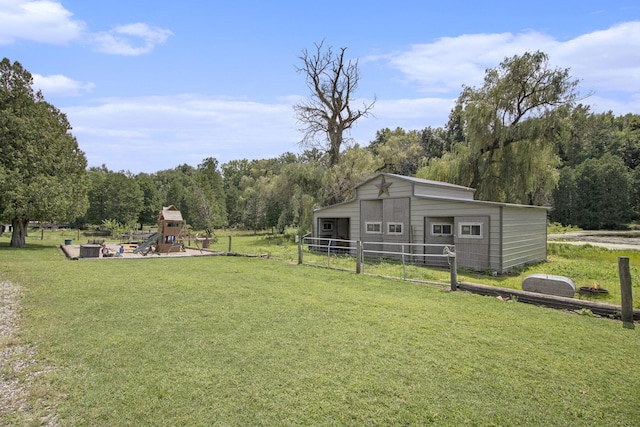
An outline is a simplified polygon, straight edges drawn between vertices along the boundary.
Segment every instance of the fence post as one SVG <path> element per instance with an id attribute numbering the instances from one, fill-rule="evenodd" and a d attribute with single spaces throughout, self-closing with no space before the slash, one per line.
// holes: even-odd
<path id="1" fill-rule="evenodd" d="M 451 251 L 449 247 L 444 247 L 444 253 L 448 256 L 448 260 L 450 268 L 450 277 L 451 275 L 450 284 L 450 291 L 457 291 L 457 260 L 455 250 Z"/>
<path id="2" fill-rule="evenodd" d="M 403 276 L 403 280 L 406 280 L 406 274 L 405 255 L 405 246 L 403 243 L 401 247 L 402 255 L 402 264 Z"/>
<path id="3" fill-rule="evenodd" d="M 328 264 L 327 265 L 329 269 L 330 267 L 330 263 L 331 245 L 332 241 L 330 238 L 327 245 L 327 260 Z"/>
<path id="4" fill-rule="evenodd" d="M 303 260 L 302 243 L 303 238 L 301 236 L 297 235 L 296 234 L 296 238 L 298 245 L 298 265 L 299 265 L 303 264 Z"/>
<path id="5" fill-rule="evenodd" d="M 361 242 L 359 239 L 356 243 L 356 274 L 360 274 L 361 273 L 362 253 L 362 249 Z"/>
<path id="6" fill-rule="evenodd" d="M 629 263 L 629 257 L 618 257 L 619 276 L 621 291 L 621 315 L 624 328 L 634 329 L 633 313 L 632 286 Z"/>
<path id="7" fill-rule="evenodd" d="M 230 234 L 228 237 L 228 252 L 231 252 L 232 248 L 232 237 Z"/>

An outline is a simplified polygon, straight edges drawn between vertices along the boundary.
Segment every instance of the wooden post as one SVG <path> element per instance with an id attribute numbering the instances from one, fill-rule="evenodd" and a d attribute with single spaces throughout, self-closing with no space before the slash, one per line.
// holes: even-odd
<path id="1" fill-rule="evenodd" d="M 79 243 L 80 237 L 80 230 L 78 227 L 77 234 L 77 240 Z"/>
<path id="2" fill-rule="evenodd" d="M 360 274 L 361 273 L 362 253 L 362 249 L 361 242 L 359 239 L 356 243 L 356 274 Z"/>
<path id="3" fill-rule="evenodd" d="M 298 245 L 298 265 L 304 264 L 303 263 L 303 259 L 302 244 L 302 240 L 301 236 L 297 235 L 296 234 L 296 238 Z"/>
<path id="4" fill-rule="evenodd" d="M 618 257 L 619 276 L 621 291 L 621 305 L 622 310 L 621 315 L 624 328 L 634 329 L 633 314 L 632 288 L 632 284 L 630 272 L 629 259 L 628 257 Z"/>
<path id="5" fill-rule="evenodd" d="M 232 246 L 232 237 L 230 234 L 228 237 L 228 252 L 231 252 Z"/>

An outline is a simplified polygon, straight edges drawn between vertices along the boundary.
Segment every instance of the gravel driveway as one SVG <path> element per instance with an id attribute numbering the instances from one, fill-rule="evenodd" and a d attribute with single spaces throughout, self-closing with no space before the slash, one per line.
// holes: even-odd
<path id="1" fill-rule="evenodd" d="M 640 231 L 577 231 L 560 234 L 549 234 L 547 237 L 549 241 L 556 243 L 562 243 L 578 245 L 589 245 L 618 250 L 640 250 Z"/>
<path id="2" fill-rule="evenodd" d="M 9 281 L 0 281 L 0 416 L 9 416 L 13 418 L 22 419 L 30 425 L 58 426 L 55 408 L 49 408 L 48 413 L 44 414 L 38 413 L 39 420 L 34 420 L 36 416 L 29 404 L 27 391 L 38 374 L 44 372 L 35 359 L 33 349 L 22 346 L 15 337 L 19 327 L 19 310 L 20 290 L 18 286 Z"/>

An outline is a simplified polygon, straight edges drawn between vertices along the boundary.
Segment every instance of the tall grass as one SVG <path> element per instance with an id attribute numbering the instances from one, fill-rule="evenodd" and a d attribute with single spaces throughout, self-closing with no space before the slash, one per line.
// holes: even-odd
<path id="1" fill-rule="evenodd" d="M 609 426 L 638 425 L 640 371 L 632 367 L 640 351 L 640 331 L 623 329 L 621 323 L 463 293 L 444 292 L 440 288 L 256 258 L 216 257 L 69 261 L 48 242 L 31 242 L 27 251 L 9 250 L 0 241 L 0 279 L 16 282 L 23 288 L 21 344 L 35 347 L 38 358 L 55 369 L 40 376 L 30 391 L 32 400 L 56 405 L 61 425 L 195 425 L 504 425 Z M 38 421 L 18 414 L 0 417 L 0 423 L 16 426 Z"/>

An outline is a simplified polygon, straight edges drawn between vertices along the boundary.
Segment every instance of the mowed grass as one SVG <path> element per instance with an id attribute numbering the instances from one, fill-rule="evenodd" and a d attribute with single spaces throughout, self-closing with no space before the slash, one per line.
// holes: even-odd
<path id="1" fill-rule="evenodd" d="M 223 426 L 272 425 L 490 425 L 619 426 L 640 424 L 640 370 L 636 369 L 640 346 L 640 329 L 624 329 L 620 322 L 557 311 L 411 283 L 256 258 L 216 257 L 68 261 L 52 243 L 31 242 L 26 250 L 11 250 L 0 240 L 0 279 L 20 284 L 23 293 L 20 344 L 32 345 L 42 363 L 55 369 L 38 376 L 31 390 L 31 402 L 56 403 L 60 425 L 129 426 L 219 425 Z M 0 424 L 19 425 L 34 422 L 18 414 L 0 417 Z"/>
<path id="2" fill-rule="evenodd" d="M 621 299 L 618 266 L 618 257 L 628 257 L 633 288 L 633 306 L 640 309 L 640 250 L 613 250 L 589 245 L 578 246 L 550 241 L 547 246 L 547 261 L 518 268 L 503 275 L 493 276 L 487 272 L 476 272 L 458 268 L 458 280 L 513 289 L 521 289 L 523 279 L 532 274 L 544 274 L 564 276 L 569 278 L 575 283 L 576 289 L 597 285 L 609 291 L 606 295 L 584 295 L 579 298 L 605 303 L 620 305 Z M 286 236 L 268 232 L 234 231 L 220 230 L 216 232 L 216 241 L 211 243 L 211 249 L 223 252 L 228 251 L 231 246 L 231 252 L 240 254 L 263 255 L 279 260 L 297 263 L 298 255 L 297 244 Z M 448 269 L 428 268 L 408 263 L 403 267 L 398 258 L 380 261 L 368 261 L 361 267 L 365 274 L 399 278 L 430 283 L 440 283 L 446 288 L 450 282 L 450 274 Z M 313 265 L 355 271 L 355 257 L 332 254 L 329 258 L 324 254 L 308 251 L 304 245 L 304 263 Z M 76 238 L 78 231 L 65 231 L 63 232 L 48 232 L 44 234 L 45 241 L 52 243 L 63 243 L 65 238 Z M 33 241 L 40 239 L 40 234 L 34 233 Z M 87 237 L 81 236 L 81 242 L 86 241 Z M 190 245 L 195 246 L 196 242 L 192 240 Z M 231 245 L 228 240 L 231 235 Z"/>
<path id="3" fill-rule="evenodd" d="M 580 246 L 552 242 L 548 244 L 547 261 L 519 268 L 504 275 L 494 276 L 485 272 L 479 273 L 462 269 L 458 270 L 458 280 L 513 289 L 522 289 L 522 281 L 528 276 L 534 274 L 545 274 L 569 277 L 574 283 L 576 288 L 597 286 L 610 292 L 606 295 L 585 295 L 580 298 L 604 303 L 621 305 L 621 297 L 618 266 L 619 257 L 628 257 L 633 288 L 633 306 L 640 309 L 640 250 L 613 250 L 588 245 Z M 265 254 L 271 257 L 294 262 L 298 260 L 297 245 L 279 236 L 261 235 L 255 236 L 250 233 L 234 232 L 221 232 L 218 237 L 218 242 L 211 246 L 220 251 L 228 250 L 228 235 L 232 236 L 232 251 L 251 254 Z M 364 272 L 368 274 L 434 283 L 441 283 L 446 286 L 451 281 L 448 269 L 427 268 L 408 264 L 403 268 L 399 260 L 386 260 L 388 261 L 368 262 L 362 267 Z M 304 262 L 316 265 L 355 271 L 355 259 L 350 256 L 330 255 L 307 252 L 305 246 Z"/>

